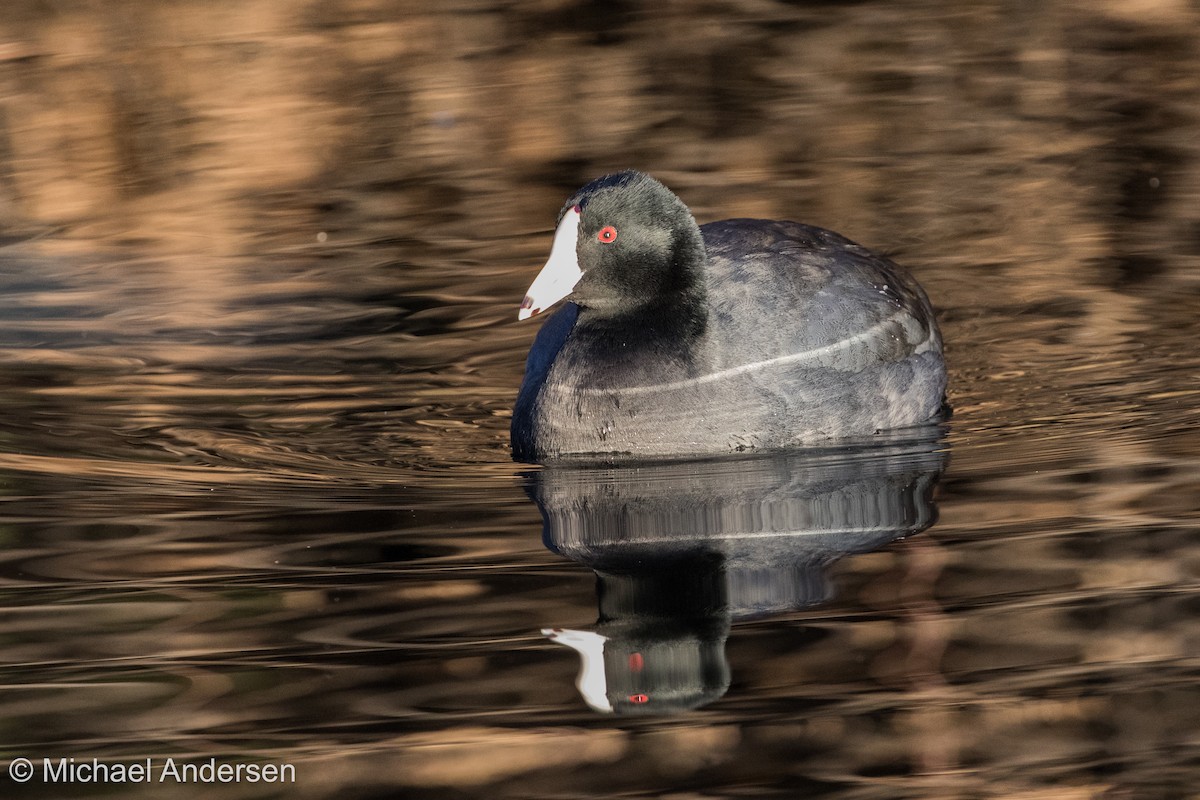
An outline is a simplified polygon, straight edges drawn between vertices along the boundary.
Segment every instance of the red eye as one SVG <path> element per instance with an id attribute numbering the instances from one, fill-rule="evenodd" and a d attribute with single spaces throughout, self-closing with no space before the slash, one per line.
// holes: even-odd
<path id="1" fill-rule="evenodd" d="M 646 694 L 636 694 L 630 695 L 628 699 L 631 703 L 640 705 L 645 703 L 649 701 L 649 698 Z"/>
<path id="2" fill-rule="evenodd" d="M 606 226 L 598 232 L 597 237 L 598 240 L 605 243 L 609 243 L 613 241 L 617 238 L 617 230 L 612 226 Z"/>

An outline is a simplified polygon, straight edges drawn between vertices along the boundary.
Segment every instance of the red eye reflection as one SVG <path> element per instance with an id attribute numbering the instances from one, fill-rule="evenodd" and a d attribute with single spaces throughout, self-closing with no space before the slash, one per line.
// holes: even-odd
<path id="1" fill-rule="evenodd" d="M 645 694 L 634 694 L 629 696 L 628 700 L 632 703 L 638 705 L 647 703 L 649 701 L 649 697 Z"/>
<path id="2" fill-rule="evenodd" d="M 634 652 L 628 658 L 628 665 L 631 672 L 641 672 L 644 667 L 644 659 L 641 653 Z"/>
<path id="3" fill-rule="evenodd" d="M 617 230 L 612 226 L 606 226 L 598 232 L 597 237 L 598 240 L 605 243 L 609 243 L 613 241 L 617 238 Z"/>

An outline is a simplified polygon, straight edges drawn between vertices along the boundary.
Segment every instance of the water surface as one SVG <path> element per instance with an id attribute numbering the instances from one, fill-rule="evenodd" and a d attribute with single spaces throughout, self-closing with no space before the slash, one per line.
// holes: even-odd
<path id="1" fill-rule="evenodd" d="M 61 35 L 81 9 L 11 22 L 2 78 L 23 110 L 130 63 L 143 82 L 114 83 L 150 113 L 132 152 L 168 154 L 100 170 L 77 140 L 74 171 L 14 155 L 55 124 L 26 114 L 6 120 L 19 214 L 0 260 L 0 757 L 293 763 L 296 784 L 17 786 L 1 775 L 5 797 L 454 797 L 1193 798 L 1200 773 L 1197 489 L 1200 436 L 1197 267 L 1197 19 L 1179 4 L 1149 3 L 1145 16 L 972 2 L 952 14 L 914 3 L 761 4 L 603 16 L 592 10 L 396 12 L 367 5 L 340 15 L 229 17 L 225 34 L 90 45 Z M 737 215 L 800 217 L 892 253 L 927 286 L 944 328 L 955 412 L 942 437 L 896 459 L 834 451 L 633 474 L 539 471 L 509 461 L 506 425 L 533 327 L 514 321 L 521 294 L 546 254 L 557 203 L 589 176 L 632 163 L 662 177 L 706 220 Z M 699 691 L 663 714 L 599 714 L 575 688 L 580 657 L 543 636 L 543 628 L 637 634 L 631 667 L 674 647 L 673 664 L 705 664 Z M 230 85 L 261 87 L 243 104 L 279 124 L 279 153 L 244 118 L 210 113 Z M 161 81 L 170 55 L 194 64 L 189 77 Z M 64 106 L 86 123 L 107 113 L 80 102 Z M 559 528 L 546 529 L 536 500 L 559 509 Z M 180 31 L 204 27 L 181 3 Z M 287 83 L 306 64 L 311 85 Z"/>

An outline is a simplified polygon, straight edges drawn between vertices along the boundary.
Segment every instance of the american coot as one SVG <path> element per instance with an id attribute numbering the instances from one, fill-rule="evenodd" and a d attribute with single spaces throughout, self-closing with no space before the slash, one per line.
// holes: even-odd
<path id="1" fill-rule="evenodd" d="M 660 458 L 779 448 L 866 435 L 934 420 L 943 406 L 946 378 L 940 335 L 928 299 L 916 281 L 896 264 L 831 231 L 794 222 L 736 218 L 698 226 L 688 207 L 659 181 L 630 169 L 599 178 L 580 189 L 561 210 L 550 256 L 522 303 L 518 318 L 527 319 L 566 297 L 570 301 L 543 324 L 530 351 L 510 430 L 513 454 L 517 460 Z"/>

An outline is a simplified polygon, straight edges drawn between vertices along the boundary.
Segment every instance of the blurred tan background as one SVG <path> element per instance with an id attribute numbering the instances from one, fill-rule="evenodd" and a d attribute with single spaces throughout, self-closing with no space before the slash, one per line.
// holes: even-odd
<path id="1" fill-rule="evenodd" d="M 950 6 L 935 2 L 797 3 L 751 0 L 697 3 L 307 1 L 11 0 L 0 23 L 0 210 L 9 233 L 52 230 L 77 238 L 124 242 L 184 253 L 239 254 L 286 246 L 408 237 L 495 242 L 547 229 L 564 194 L 599 172 L 631 165 L 651 171 L 681 193 L 701 217 L 772 215 L 805 219 L 931 263 L 949 260 L 985 274 L 1016 269 L 1022 278 L 1004 287 L 1026 300 L 1051 292 L 1078 293 L 1083 285 L 1158 282 L 1193 287 L 1200 278 L 1200 178 L 1197 168 L 1200 11 L 1184 0 L 1076 3 L 975 0 Z"/>

